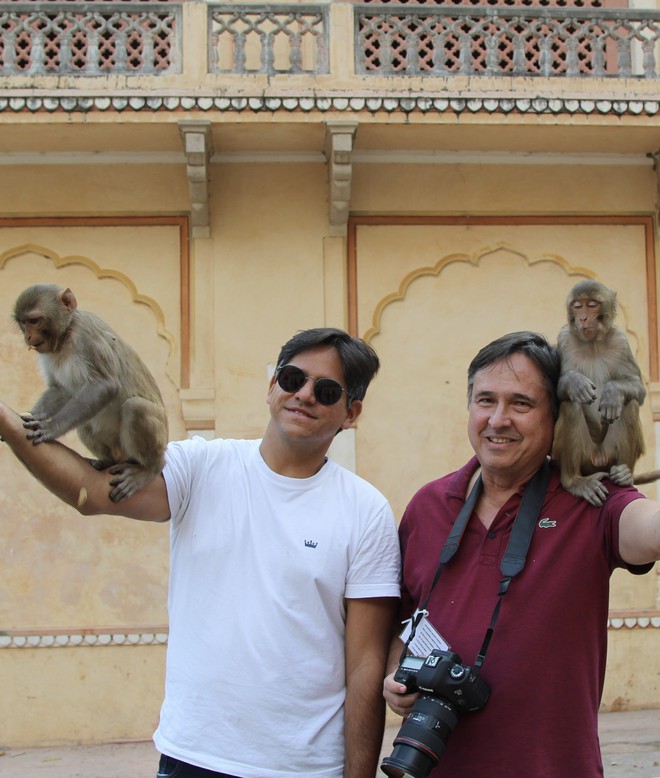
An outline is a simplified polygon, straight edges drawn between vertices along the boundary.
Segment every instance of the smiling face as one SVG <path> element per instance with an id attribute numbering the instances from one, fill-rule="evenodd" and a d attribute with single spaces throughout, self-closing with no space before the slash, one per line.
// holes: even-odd
<path id="1" fill-rule="evenodd" d="M 477 372 L 475 376 L 469 408 L 468 434 L 470 442 L 481 464 L 483 474 L 511 484 L 514 488 L 528 480 L 538 469 L 551 448 L 554 424 L 549 396 L 540 370 L 525 354 L 515 353 L 507 360 L 497 362 Z"/>
<path id="2" fill-rule="evenodd" d="M 348 405 L 346 392 L 342 394 L 338 402 L 330 406 L 323 405 L 317 401 L 314 393 L 315 383 L 308 379 L 297 392 L 285 392 L 273 377 L 270 383 L 267 397 L 271 418 L 267 435 L 277 431 L 279 440 L 291 443 L 297 442 L 322 450 L 324 455 L 338 430 L 350 427 L 361 412 L 362 403 L 358 400 Z M 316 379 L 323 378 L 333 379 L 345 388 L 345 382 L 342 364 L 335 347 L 322 346 L 301 352 L 290 359 L 288 363 L 301 369 L 306 376 Z"/>

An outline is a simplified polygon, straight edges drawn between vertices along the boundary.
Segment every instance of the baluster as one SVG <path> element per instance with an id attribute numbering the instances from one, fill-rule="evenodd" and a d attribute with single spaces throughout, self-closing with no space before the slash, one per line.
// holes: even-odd
<path id="1" fill-rule="evenodd" d="M 643 64 L 644 76 L 647 78 L 656 78 L 656 64 L 655 51 L 656 41 L 652 39 L 650 40 L 646 39 L 642 41 L 643 59 Z"/>
<path id="2" fill-rule="evenodd" d="M 43 74 L 43 70 L 45 57 L 44 50 L 44 41 L 43 32 L 40 30 L 35 30 L 32 34 L 30 52 L 30 64 L 27 70 L 28 74 Z"/>
<path id="3" fill-rule="evenodd" d="M 232 32 L 234 48 L 233 65 L 233 72 L 238 73 L 246 73 L 246 33 L 241 31 Z"/>
<path id="4" fill-rule="evenodd" d="M 623 39 L 621 38 L 617 40 L 618 67 L 619 75 L 625 77 L 629 77 L 632 72 L 631 42 L 629 38 Z"/>
<path id="5" fill-rule="evenodd" d="M 100 75 L 100 51 L 99 47 L 100 37 L 100 31 L 93 27 L 88 30 L 87 63 L 86 72 L 90 75 Z"/>
<path id="6" fill-rule="evenodd" d="M 543 36 L 539 43 L 539 71 L 542 76 L 549 77 L 552 73 L 552 62 L 551 41 L 547 36 Z"/>
<path id="7" fill-rule="evenodd" d="M 420 71 L 420 66 L 419 47 L 420 43 L 417 29 L 412 30 L 410 28 L 407 33 L 404 33 L 403 40 L 404 40 L 406 65 L 405 72 L 409 75 L 417 75 Z M 419 21 L 414 16 L 412 21 L 419 25 Z"/>
<path id="8" fill-rule="evenodd" d="M 567 52 L 566 60 L 567 70 L 567 77 L 575 77 L 579 76 L 578 40 L 574 35 L 570 35 L 566 40 Z"/>
<path id="9" fill-rule="evenodd" d="M 592 67 L 592 74 L 597 77 L 603 77 L 605 74 L 605 56 L 604 52 L 605 44 L 603 37 L 600 35 L 596 35 L 593 42 Z"/>
<path id="10" fill-rule="evenodd" d="M 303 72 L 302 43 L 300 31 L 285 31 L 289 41 L 289 57 L 290 71 L 293 73 L 299 73 Z"/>
<path id="11" fill-rule="evenodd" d="M 115 69 L 119 72 L 126 72 L 127 68 L 127 62 L 128 58 L 127 51 L 127 38 L 125 30 L 114 30 L 114 53 Z"/>
<path id="12" fill-rule="evenodd" d="M 439 75 L 446 75 L 448 72 L 446 65 L 446 50 L 447 32 L 445 31 L 440 33 L 436 33 L 432 36 L 433 56 L 432 54 L 433 73 Z"/>
<path id="13" fill-rule="evenodd" d="M 525 25 L 520 17 L 515 17 L 508 21 L 508 29 L 511 33 L 513 46 L 512 67 L 512 75 L 518 76 L 526 75 L 527 71 L 526 46 L 526 41 L 524 33 L 517 30 L 516 27 L 524 27 L 529 35 L 529 27 Z"/>
<path id="14" fill-rule="evenodd" d="M 157 27 L 152 29 L 147 25 L 141 27 L 142 44 L 141 59 L 141 72 L 145 74 L 151 74 L 155 72 L 155 58 L 154 35 Z"/>
<path id="15" fill-rule="evenodd" d="M 472 39 L 468 34 L 461 32 L 459 36 L 459 71 L 461 75 L 469 75 L 473 73 L 472 58 Z"/>
<path id="16" fill-rule="evenodd" d="M 390 75 L 394 73 L 393 66 L 393 56 L 392 45 L 393 33 L 390 27 L 383 34 L 381 53 L 381 72 L 385 75 Z"/>
<path id="17" fill-rule="evenodd" d="M 499 67 L 499 62 L 498 41 L 497 36 L 491 33 L 488 33 L 485 40 L 486 52 L 486 59 L 485 76 L 493 76 L 497 74 Z"/>
<path id="18" fill-rule="evenodd" d="M 3 64 L 3 70 L 9 73 L 15 73 L 16 47 L 16 33 L 14 29 L 5 34 L 4 39 Z"/>
<path id="19" fill-rule="evenodd" d="M 68 74 L 72 72 L 72 35 L 70 29 L 66 29 L 61 34 L 59 41 L 60 52 L 59 53 L 59 71 L 63 74 Z"/>
<path id="20" fill-rule="evenodd" d="M 261 64 L 262 68 L 261 72 L 272 74 L 274 73 L 275 55 L 273 44 L 273 33 L 265 33 L 261 32 L 260 36 L 262 44 L 262 51 Z"/>

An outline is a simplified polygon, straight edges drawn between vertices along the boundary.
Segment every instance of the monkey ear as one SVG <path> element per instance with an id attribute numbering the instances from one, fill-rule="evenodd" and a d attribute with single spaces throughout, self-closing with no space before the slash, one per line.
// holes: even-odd
<path id="1" fill-rule="evenodd" d="M 73 293 L 69 287 L 60 293 L 60 300 L 63 306 L 68 310 L 72 312 L 77 309 L 77 301 Z"/>

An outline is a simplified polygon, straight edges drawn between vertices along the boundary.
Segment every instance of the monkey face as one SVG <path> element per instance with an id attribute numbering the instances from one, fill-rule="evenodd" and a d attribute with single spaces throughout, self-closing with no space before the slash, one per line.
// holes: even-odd
<path id="1" fill-rule="evenodd" d="M 32 349 L 40 353 L 48 353 L 52 351 L 52 335 L 49 331 L 43 318 L 31 311 L 25 318 L 18 320 L 25 341 L 29 349 Z"/>
<path id="2" fill-rule="evenodd" d="M 604 330 L 601 318 L 601 302 L 595 299 L 587 298 L 578 298 L 571 303 L 570 309 L 573 323 L 576 332 L 579 338 L 584 341 L 591 341 L 597 338 Z"/>
<path id="3" fill-rule="evenodd" d="M 25 341 L 29 349 L 33 349 L 41 353 L 53 353 L 60 349 L 65 339 L 77 306 L 77 301 L 69 288 L 63 290 L 54 285 L 33 285 L 19 295 L 14 308 L 14 318 L 21 330 Z"/>

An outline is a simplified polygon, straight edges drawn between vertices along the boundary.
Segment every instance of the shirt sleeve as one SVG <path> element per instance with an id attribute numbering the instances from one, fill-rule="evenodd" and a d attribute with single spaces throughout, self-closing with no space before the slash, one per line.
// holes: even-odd
<path id="1" fill-rule="evenodd" d="M 400 554 L 395 517 L 389 503 L 385 503 L 369 523 L 359 540 L 357 551 L 352 561 L 348 572 L 345 593 L 346 598 L 400 597 Z"/>

